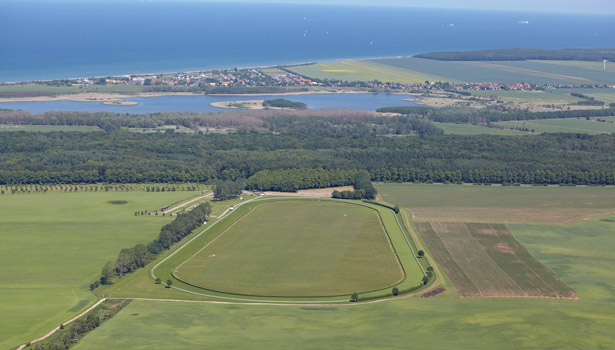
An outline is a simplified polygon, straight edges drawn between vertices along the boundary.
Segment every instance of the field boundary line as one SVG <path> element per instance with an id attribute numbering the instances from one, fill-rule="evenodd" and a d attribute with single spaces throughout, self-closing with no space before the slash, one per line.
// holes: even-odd
<path id="1" fill-rule="evenodd" d="M 107 300 L 106 296 L 105 298 L 101 299 L 93 305 L 88 308 L 76 316 L 72 318 L 65 322 L 61 323 L 62 326 L 67 325 L 73 322 L 92 310 L 93 309 L 102 303 Z M 57 326 L 53 329 L 43 336 L 34 340 L 30 341 L 29 343 L 32 344 L 39 342 L 46 339 L 52 335 L 58 330 L 59 330 L 61 326 Z M 17 348 L 17 350 L 21 350 L 26 347 L 28 343 L 21 345 Z"/>

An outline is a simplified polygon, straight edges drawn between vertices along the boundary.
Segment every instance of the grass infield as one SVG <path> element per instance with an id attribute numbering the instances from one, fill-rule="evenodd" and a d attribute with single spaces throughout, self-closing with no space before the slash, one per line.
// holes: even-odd
<path id="1" fill-rule="evenodd" d="M 270 296 L 320 296 L 343 295 L 385 288 L 397 284 L 404 278 L 404 274 L 392 248 L 377 211 L 366 207 L 330 201 L 294 201 L 264 202 L 254 206 L 249 213 L 238 220 L 218 237 L 178 266 L 174 273 L 175 277 L 192 284 L 208 289 L 236 294 Z"/>

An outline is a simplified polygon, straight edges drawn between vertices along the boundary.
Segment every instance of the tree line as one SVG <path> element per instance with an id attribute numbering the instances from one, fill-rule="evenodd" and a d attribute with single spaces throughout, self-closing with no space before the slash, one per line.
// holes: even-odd
<path id="1" fill-rule="evenodd" d="M 294 169 L 262 170 L 249 177 L 246 181 L 245 186 L 247 190 L 268 191 L 295 192 L 304 189 L 333 187 L 353 185 L 356 181 L 357 170 L 353 169 L 327 169 L 319 168 L 313 169 L 307 168 L 298 168 Z"/>
<path id="2" fill-rule="evenodd" d="M 371 182 L 371 177 L 370 173 L 365 170 L 359 170 L 355 176 L 353 184 L 354 191 L 333 191 L 332 198 L 347 199 L 366 199 L 370 200 L 374 199 L 377 194 L 377 191 Z"/>
<path id="3" fill-rule="evenodd" d="M 120 278 L 124 275 L 143 267 L 156 258 L 162 251 L 166 250 L 174 243 L 179 241 L 189 234 L 196 228 L 202 225 L 203 223 L 211 213 L 212 209 L 210 202 L 206 202 L 198 205 L 190 211 L 186 213 L 177 214 L 177 217 L 170 223 L 162 227 L 158 237 L 147 245 L 143 244 L 138 244 L 132 247 L 121 250 L 115 262 L 108 261 L 102 268 L 100 280 L 90 285 L 90 289 L 94 289 L 100 284 L 111 284 L 114 278 L 119 276 Z"/>

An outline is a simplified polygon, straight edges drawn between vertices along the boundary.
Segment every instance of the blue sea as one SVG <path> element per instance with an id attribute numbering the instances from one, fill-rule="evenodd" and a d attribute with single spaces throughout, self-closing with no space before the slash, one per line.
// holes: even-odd
<path id="1" fill-rule="evenodd" d="M 191 71 L 226 68 L 262 66 L 342 59 L 407 56 L 422 52 L 526 47 L 549 48 L 615 47 L 615 15 L 589 15 L 430 9 L 358 6 L 306 5 L 144 0 L 104 1 L 56 1 L 0 0 L 0 82 L 59 79 L 65 78 L 161 72 Z"/>

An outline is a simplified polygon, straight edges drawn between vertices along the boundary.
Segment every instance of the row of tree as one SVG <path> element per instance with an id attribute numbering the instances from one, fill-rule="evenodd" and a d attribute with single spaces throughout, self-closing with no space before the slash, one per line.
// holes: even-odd
<path id="1" fill-rule="evenodd" d="M 295 192 L 302 189 L 321 188 L 351 185 L 355 183 L 357 170 L 351 169 L 325 169 L 319 168 L 315 169 L 305 168 L 300 168 L 296 169 L 263 170 L 256 173 L 247 179 L 245 185 L 247 190 L 268 191 Z"/>
<path id="2" fill-rule="evenodd" d="M 190 211 L 185 213 L 180 214 L 170 223 L 162 227 L 158 237 L 147 245 L 143 244 L 138 244 L 132 247 L 121 250 L 115 262 L 108 261 L 103 268 L 100 279 L 100 284 L 111 284 L 116 275 L 120 277 L 143 267 L 153 260 L 163 251 L 167 249 L 174 243 L 179 241 L 189 234 L 196 228 L 202 225 L 206 219 L 211 213 L 212 207 L 209 201 L 198 205 Z M 98 285 L 95 283 L 90 287 L 93 289 Z"/>

